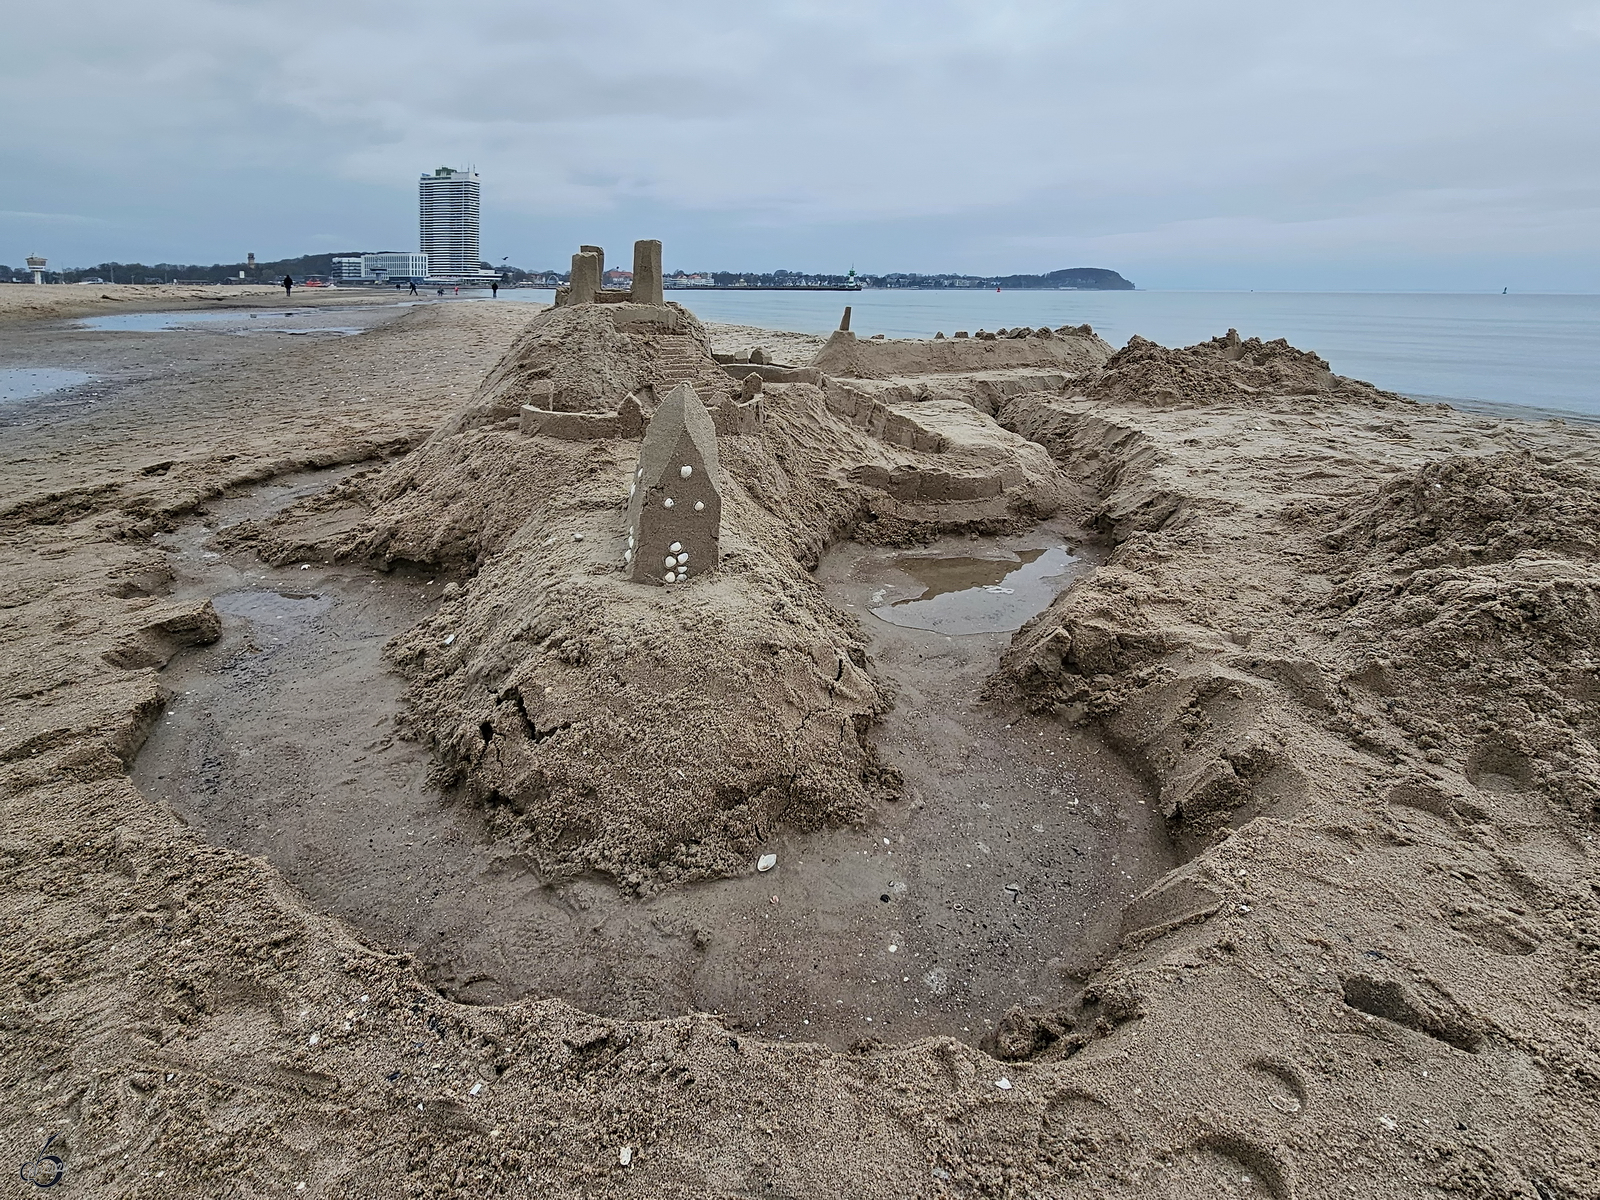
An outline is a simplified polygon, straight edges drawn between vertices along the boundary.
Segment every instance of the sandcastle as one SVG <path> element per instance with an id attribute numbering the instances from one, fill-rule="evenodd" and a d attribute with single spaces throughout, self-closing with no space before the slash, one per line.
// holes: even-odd
<path id="1" fill-rule="evenodd" d="M 714 569 L 718 561 L 720 522 L 720 477 L 715 430 L 711 416 L 689 383 L 679 383 L 659 406 L 646 430 L 629 496 L 627 548 L 624 553 L 624 569 L 634 582 L 676 584 Z"/>
<path id="2" fill-rule="evenodd" d="M 628 289 L 607 289 L 603 288 L 604 270 L 604 249 L 598 246 L 584 245 L 571 259 L 570 283 L 556 290 L 555 305 L 562 306 L 589 303 L 627 303 L 659 305 L 665 304 L 662 268 L 662 243 L 657 239 L 635 241 L 634 248 L 632 286 Z"/>

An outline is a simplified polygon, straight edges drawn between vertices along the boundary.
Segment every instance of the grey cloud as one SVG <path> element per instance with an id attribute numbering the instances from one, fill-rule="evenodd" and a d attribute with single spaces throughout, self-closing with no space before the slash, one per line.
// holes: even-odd
<path id="1" fill-rule="evenodd" d="M 1153 286 L 1430 286 L 1526 268 L 1529 285 L 1592 290 L 1600 280 L 1594 213 L 1600 202 L 1600 4 L 1421 0 L 1415 4 L 1073 0 L 777 3 L 472 3 L 149 0 L 139 5 L 69 0 L 15 17 L 15 44 L 41 48 L 0 67 L 0 104 L 21 117 L 0 130 L 7 161 L 35 164 L 0 181 L 0 207 L 88 214 L 104 224 L 54 232 L 57 259 L 238 257 L 244 247 L 284 254 L 346 236 L 351 247 L 412 244 L 414 176 L 440 163 L 474 163 L 484 175 L 486 246 L 530 265 L 558 262 L 574 241 L 661 234 L 682 264 L 907 269 L 1032 270 L 1088 262 L 1116 267 Z M 27 234 L 0 213 L 0 247 Z"/>

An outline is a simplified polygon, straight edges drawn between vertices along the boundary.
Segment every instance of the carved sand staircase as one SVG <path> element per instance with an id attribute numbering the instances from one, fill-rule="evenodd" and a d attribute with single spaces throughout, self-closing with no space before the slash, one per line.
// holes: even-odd
<path id="1" fill-rule="evenodd" d="M 708 359 L 693 338 L 683 335 L 659 335 L 653 339 L 655 352 L 651 366 L 651 381 L 658 396 L 664 396 L 679 383 L 696 381 L 709 370 L 716 370 L 715 364 Z"/>

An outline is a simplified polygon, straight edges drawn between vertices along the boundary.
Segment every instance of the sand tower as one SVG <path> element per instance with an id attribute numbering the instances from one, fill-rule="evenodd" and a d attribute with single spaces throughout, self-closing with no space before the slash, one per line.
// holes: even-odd
<path id="1" fill-rule="evenodd" d="M 570 282 L 556 289 L 555 306 L 565 306 L 600 302 L 609 303 L 628 302 L 660 306 L 665 304 L 662 265 L 662 244 L 658 239 L 635 241 L 632 285 L 629 289 L 605 288 L 604 249 L 598 246 L 584 245 L 572 256 Z"/>
<path id="2" fill-rule="evenodd" d="M 720 509 L 720 479 L 715 430 L 711 416 L 689 383 L 679 383 L 658 407 L 644 435 L 638 465 L 629 493 L 629 533 L 623 568 L 634 582 L 680 583 L 715 569 L 719 555 Z"/>

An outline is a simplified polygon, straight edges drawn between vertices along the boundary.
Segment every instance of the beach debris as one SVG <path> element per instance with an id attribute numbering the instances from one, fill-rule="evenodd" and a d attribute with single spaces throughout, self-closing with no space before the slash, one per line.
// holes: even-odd
<path id="1" fill-rule="evenodd" d="M 999 1089 L 1005 1091 L 1011 1090 L 1013 1085 L 1008 1078 L 1003 1077 L 995 1081 L 995 1086 Z"/>
<path id="2" fill-rule="evenodd" d="M 475 1097 L 481 1094 L 484 1088 L 483 1081 L 477 1081 L 468 1092 L 470 1096 Z"/>
<path id="3" fill-rule="evenodd" d="M 766 872 L 772 869 L 777 863 L 777 857 L 775 853 L 768 853 L 760 856 L 757 862 L 757 868 L 758 872 Z"/>
<path id="4" fill-rule="evenodd" d="M 443 644 L 446 646 L 452 645 L 457 635 L 453 632 L 443 640 Z"/>
<path id="5" fill-rule="evenodd" d="M 625 1145 L 620 1148 L 619 1155 L 619 1161 L 621 1166 L 626 1167 L 630 1165 L 633 1157 L 633 1147 Z"/>

